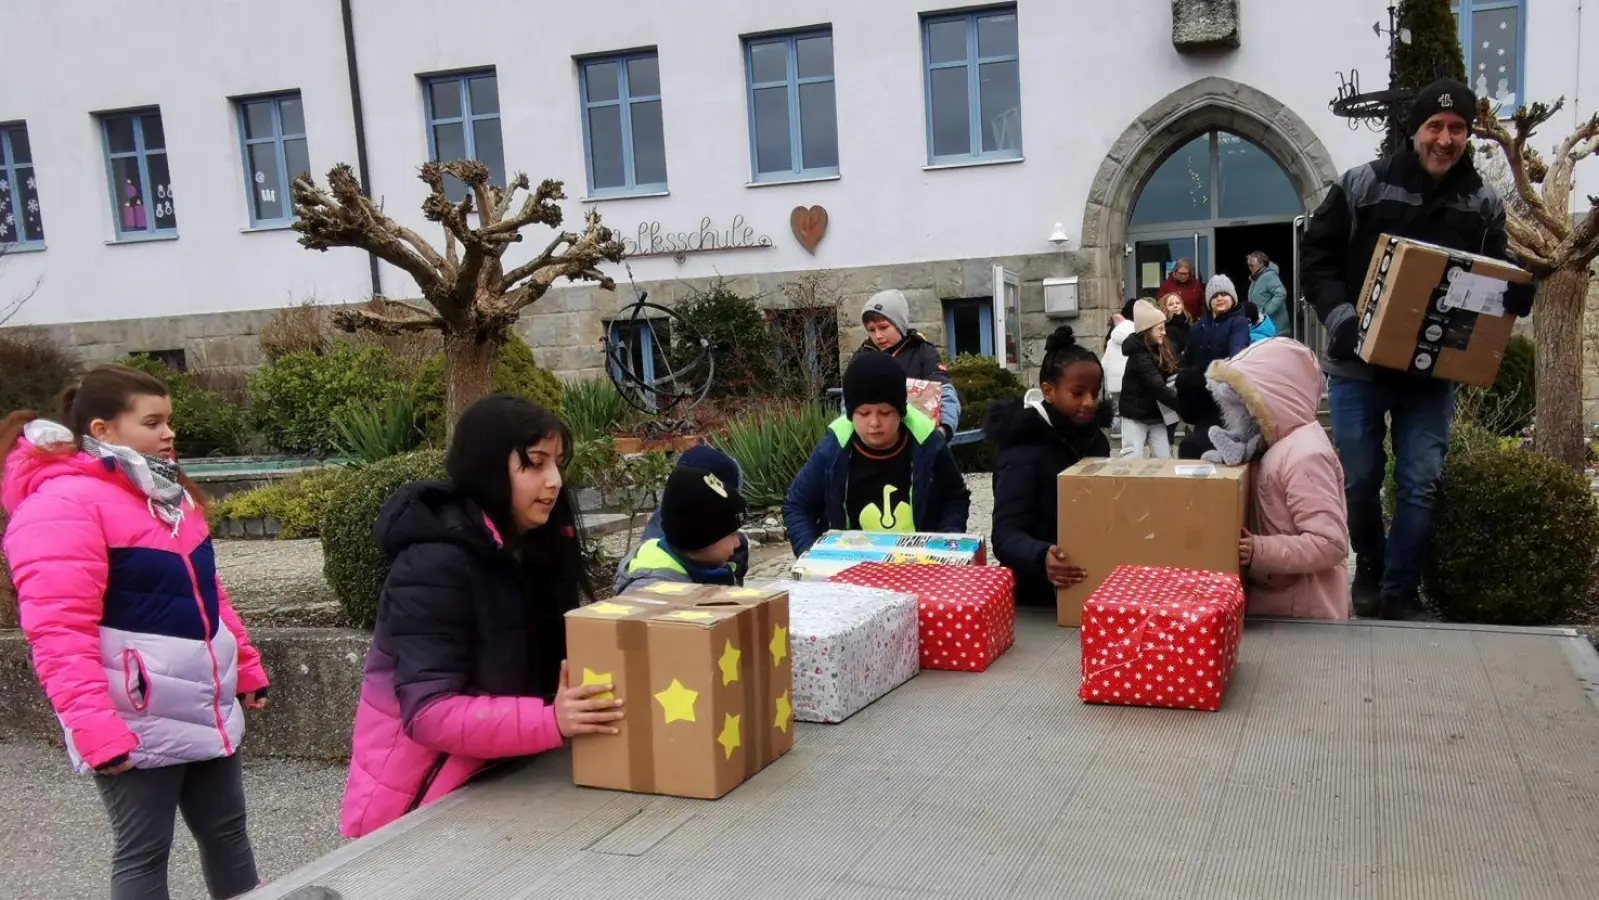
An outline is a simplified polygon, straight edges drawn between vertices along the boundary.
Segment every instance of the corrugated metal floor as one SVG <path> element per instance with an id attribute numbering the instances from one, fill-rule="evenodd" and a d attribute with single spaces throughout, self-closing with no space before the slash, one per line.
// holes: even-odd
<path id="1" fill-rule="evenodd" d="M 1561 633 L 1399 625 L 1251 622 L 1226 707 L 1218 713 L 1083 706 L 1074 697 L 1080 671 L 1076 632 L 1024 611 L 1016 646 L 984 675 L 926 672 L 841 726 L 802 726 L 793 752 L 714 804 L 573 788 L 565 755 L 543 757 L 351 845 L 253 896 L 282 899 L 300 885 L 326 885 L 347 900 L 510 900 L 514 898 L 980 898 L 1494 898 L 1594 898 L 1599 893 L 1599 658 L 1585 641 Z"/>

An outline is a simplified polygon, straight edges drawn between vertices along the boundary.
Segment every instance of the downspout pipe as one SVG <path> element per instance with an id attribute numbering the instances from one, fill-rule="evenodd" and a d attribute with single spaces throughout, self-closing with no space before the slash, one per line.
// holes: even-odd
<path id="1" fill-rule="evenodd" d="M 340 6 L 356 148 L 357 164 L 360 176 L 361 192 L 366 196 L 371 196 L 371 172 L 368 164 L 367 145 L 364 124 L 364 116 L 353 21 L 352 0 L 340 0 Z M 368 254 L 371 293 L 375 298 L 382 295 L 379 261 L 375 256 Z"/>

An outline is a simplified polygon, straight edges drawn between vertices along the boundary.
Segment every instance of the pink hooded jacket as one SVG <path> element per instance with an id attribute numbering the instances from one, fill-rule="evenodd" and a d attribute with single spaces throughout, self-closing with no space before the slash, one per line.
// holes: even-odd
<path id="1" fill-rule="evenodd" d="M 1242 399 L 1259 428 L 1267 448 L 1255 473 L 1254 510 L 1257 521 L 1253 561 L 1248 573 L 1247 612 L 1254 615 L 1342 620 L 1349 617 L 1351 594 L 1347 565 L 1349 549 L 1343 471 L 1335 450 L 1316 417 L 1323 380 L 1314 352 L 1288 338 L 1273 338 L 1251 345 L 1230 359 L 1212 363 L 1207 376 L 1230 386 Z"/>
<path id="2" fill-rule="evenodd" d="M 80 451 L 66 454 L 46 452 L 22 437 L 5 461 L 0 500 L 10 517 L 3 542 L 17 588 L 21 625 L 31 648 L 34 666 L 65 732 L 69 754 L 77 771 L 86 774 L 126 754 L 137 768 L 151 768 L 228 756 L 236 751 L 245 724 L 237 695 L 266 689 L 269 680 L 216 575 L 214 553 L 204 515 L 189 502 L 176 529 L 155 516 L 145 498 L 111 461 L 96 459 Z"/>

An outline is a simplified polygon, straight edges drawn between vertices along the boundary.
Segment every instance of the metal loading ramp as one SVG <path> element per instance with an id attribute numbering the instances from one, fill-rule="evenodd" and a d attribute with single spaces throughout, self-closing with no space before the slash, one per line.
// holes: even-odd
<path id="1" fill-rule="evenodd" d="M 624 898 L 895 900 L 899 898 L 1460 898 L 1593 900 L 1599 890 L 1599 654 L 1570 631 L 1403 624 L 1250 622 L 1225 707 L 1216 713 L 1080 705 L 1077 631 L 1056 628 L 1051 613 L 1023 610 L 1014 647 L 984 674 L 925 672 L 840 726 L 801 725 L 793 751 L 716 803 L 574 788 L 565 754 L 551 754 L 503 771 L 248 896 L 284 899 L 306 884 L 332 888 L 346 900 L 488 900 Z"/>

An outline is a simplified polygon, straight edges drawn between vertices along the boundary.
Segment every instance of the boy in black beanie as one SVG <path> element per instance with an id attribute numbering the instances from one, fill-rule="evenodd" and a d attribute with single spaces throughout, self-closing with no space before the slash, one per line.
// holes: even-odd
<path id="1" fill-rule="evenodd" d="M 969 492 L 944 436 L 926 415 L 908 406 L 905 377 L 897 362 L 885 354 L 857 354 L 842 377 L 846 416 L 835 420 L 788 491 L 783 508 L 789 539 L 796 556 L 803 555 L 826 530 L 856 530 L 894 532 L 964 532 L 970 504 Z"/>
<path id="2" fill-rule="evenodd" d="M 710 469 L 680 465 L 671 472 L 661 495 L 659 514 L 662 537 L 644 540 L 623 562 L 613 590 L 618 594 L 657 582 L 689 582 L 701 584 L 742 585 L 744 570 L 731 562 L 744 541 L 740 532 L 745 508 L 743 497 Z"/>

